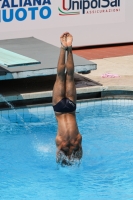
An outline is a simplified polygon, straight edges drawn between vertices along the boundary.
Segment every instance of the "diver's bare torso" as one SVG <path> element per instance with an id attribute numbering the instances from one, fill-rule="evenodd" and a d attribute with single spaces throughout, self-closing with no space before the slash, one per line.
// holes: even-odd
<path id="1" fill-rule="evenodd" d="M 75 116 L 75 112 L 72 113 L 66 113 L 58 114 L 56 112 L 56 118 L 58 122 L 58 129 L 56 139 L 56 143 L 58 147 L 58 149 L 67 150 L 67 148 L 71 149 L 69 150 L 70 152 L 78 147 L 77 146 L 77 145 L 81 139 L 81 136 L 78 129 Z"/>
<path id="2" fill-rule="evenodd" d="M 57 121 L 58 121 L 58 130 L 57 134 L 64 137 L 66 136 L 67 137 L 72 137 L 78 134 L 79 133 L 77 125 L 75 116 L 75 112 L 71 113 L 55 113 Z"/>

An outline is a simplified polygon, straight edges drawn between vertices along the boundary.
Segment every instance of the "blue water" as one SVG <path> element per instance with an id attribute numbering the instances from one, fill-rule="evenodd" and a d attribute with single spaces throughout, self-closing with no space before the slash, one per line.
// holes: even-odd
<path id="1" fill-rule="evenodd" d="M 89 200 L 87 199 L 94 200 L 132 200 L 133 198 L 133 116 L 133 101 L 102 101 L 79 105 L 77 111 L 77 118 L 79 129 L 83 138 L 83 157 L 80 166 L 59 167 L 55 162 L 56 158 L 55 153 L 56 150 L 54 140 L 55 140 L 57 125 L 53 114 L 47 112 L 47 117 L 35 115 L 37 121 L 23 122 L 21 118 L 20 123 L 15 123 L 2 119 L 0 122 L 0 200 Z"/>

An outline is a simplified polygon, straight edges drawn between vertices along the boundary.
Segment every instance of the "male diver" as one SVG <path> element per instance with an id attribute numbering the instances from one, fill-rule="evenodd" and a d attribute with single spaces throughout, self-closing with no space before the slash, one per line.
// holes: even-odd
<path id="1" fill-rule="evenodd" d="M 53 90 L 53 97 L 52 104 L 53 102 L 53 107 L 58 124 L 58 129 L 56 138 L 57 154 L 57 162 L 63 165 L 71 165 L 76 160 L 80 160 L 82 156 L 82 145 L 81 147 L 82 138 L 81 134 L 79 132 L 78 127 L 76 121 L 76 113 L 75 115 L 76 107 L 76 89 L 74 79 L 74 66 L 72 50 L 72 44 L 73 38 L 71 34 L 67 32 L 63 34 L 62 34 L 60 38 L 61 45 L 60 52 L 57 69 L 57 74 L 56 79 Z M 67 51 L 67 55 L 66 64 L 65 61 L 65 57 Z"/>

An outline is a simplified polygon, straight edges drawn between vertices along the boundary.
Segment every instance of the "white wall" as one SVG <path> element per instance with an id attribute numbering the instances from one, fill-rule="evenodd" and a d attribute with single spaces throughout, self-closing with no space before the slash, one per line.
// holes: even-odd
<path id="1" fill-rule="evenodd" d="M 64 1 L 64 7 L 67 8 L 70 6 L 69 2 L 73 2 L 75 0 L 34 0 L 30 0 L 31 5 L 24 4 L 27 0 L 8 0 L 9 4 L 7 4 L 5 0 L 0 0 L 0 40 L 6 39 L 26 37 L 33 36 L 37 38 L 60 47 L 59 38 L 60 34 L 65 31 L 68 31 L 72 33 L 74 37 L 74 42 L 73 46 L 83 46 L 90 45 L 107 44 L 116 43 L 133 42 L 133 0 L 77 0 L 74 10 L 63 10 L 63 1 Z M 105 8 L 89 8 L 84 10 L 84 15 L 82 9 L 75 9 L 78 2 L 86 7 L 92 2 L 92 6 L 94 7 L 100 3 L 104 6 L 106 6 L 108 2 L 114 7 L 109 6 Z M 9 12 L 13 12 L 13 20 L 8 22 L 4 22 L 3 16 L 6 11 L 7 18 L 10 18 Z M 46 5 L 34 6 L 33 4 L 34 1 L 43 3 Z M 29 7 L 31 9 L 36 9 L 35 14 L 35 19 L 31 21 L 31 15 L 34 19 L 34 11 L 28 11 Z M 58 7 L 63 11 L 67 13 L 67 15 L 61 16 Z M 43 10 L 41 16 L 44 17 L 44 16 L 48 19 L 42 19 L 39 15 L 39 10 Z M 78 12 L 81 14 L 73 15 L 68 15 L 69 12 Z M 51 9 L 51 14 L 49 18 L 47 18 L 47 8 L 50 12 Z M 94 11 L 98 13 L 89 13 Z M 27 17 L 23 16 L 27 14 Z M 22 3 L 24 5 L 19 5 Z M 17 21 L 20 20 L 22 19 L 22 21 Z M 25 18 L 24 20 L 21 18 Z"/>

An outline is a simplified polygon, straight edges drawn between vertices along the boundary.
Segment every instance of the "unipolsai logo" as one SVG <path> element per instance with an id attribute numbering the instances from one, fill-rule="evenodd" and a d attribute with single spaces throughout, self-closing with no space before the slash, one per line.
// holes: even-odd
<path id="1" fill-rule="evenodd" d="M 115 9 L 117 8 L 119 12 L 120 10 L 120 1 L 122 0 L 76 0 L 78 1 L 72 0 L 61 0 L 61 5 L 62 6 L 58 7 L 59 14 L 60 16 L 64 16 L 84 14 L 88 14 L 89 11 L 93 11 L 93 13 L 98 9 L 104 11 L 102 10 L 111 9 Z M 99 13 L 101 12 L 96 12 Z M 110 11 L 111 13 L 111 10 Z"/>
<path id="2" fill-rule="evenodd" d="M 12 22 L 13 20 L 22 21 L 26 20 L 27 19 L 34 20 L 38 17 L 42 19 L 48 19 L 51 15 L 51 0 L 0 0 L 0 22 Z"/>

